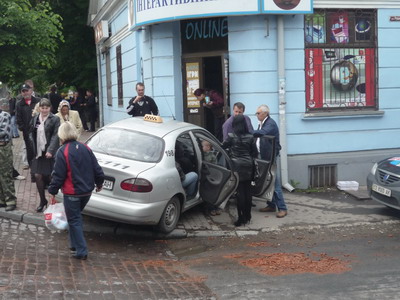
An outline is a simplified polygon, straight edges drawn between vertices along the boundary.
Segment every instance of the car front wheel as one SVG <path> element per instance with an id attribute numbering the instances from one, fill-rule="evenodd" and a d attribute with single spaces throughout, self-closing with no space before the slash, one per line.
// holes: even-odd
<path id="1" fill-rule="evenodd" d="M 181 206 L 178 198 L 177 197 L 173 197 L 168 203 L 164 210 L 164 211 L 159 222 L 158 227 L 159 231 L 163 232 L 164 233 L 168 233 L 175 229 L 176 226 L 180 216 L 180 208 Z"/>

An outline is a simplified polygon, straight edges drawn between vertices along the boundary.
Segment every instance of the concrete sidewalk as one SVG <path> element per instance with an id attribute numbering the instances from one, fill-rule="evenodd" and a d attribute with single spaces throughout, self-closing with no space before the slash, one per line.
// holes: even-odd
<path id="1" fill-rule="evenodd" d="M 220 216 L 209 216 L 200 205 L 183 214 L 176 229 L 168 235 L 159 234 L 151 227 L 122 224 L 85 216 L 85 231 L 116 234 L 126 234 L 140 237 L 167 238 L 221 236 L 235 236 L 256 235 L 262 232 L 269 232 L 290 229 L 309 229 L 325 227 L 353 226 L 374 223 L 400 223 L 400 213 L 385 207 L 370 200 L 364 187 L 360 187 L 360 190 L 352 195 L 333 189 L 324 192 L 307 194 L 302 192 L 284 193 L 285 200 L 288 207 L 288 215 L 284 218 L 276 218 L 274 213 L 262 213 L 257 210 L 265 206 L 264 200 L 258 199 L 252 200 L 257 206 L 252 208 L 252 221 L 248 226 L 234 227 L 233 222 L 237 219 L 236 206 L 234 200 L 230 200 Z M 26 176 L 26 180 L 15 180 L 17 199 L 17 210 L 10 212 L 5 212 L 4 208 L 0 208 L 0 217 L 7 218 L 24 223 L 44 226 L 44 218 L 43 213 L 36 213 L 36 208 L 40 202 L 35 183 L 31 183 L 29 170 L 23 170 L 21 159 L 21 153 L 24 144 L 22 138 L 13 139 L 14 166 L 22 175 Z M 86 140 L 91 133 L 85 132 L 81 135 L 81 140 Z"/>

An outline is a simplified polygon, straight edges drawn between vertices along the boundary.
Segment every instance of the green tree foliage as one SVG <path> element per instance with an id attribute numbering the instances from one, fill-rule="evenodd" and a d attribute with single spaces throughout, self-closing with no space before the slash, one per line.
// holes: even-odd
<path id="1" fill-rule="evenodd" d="M 29 0 L 0 0 L 0 81 L 4 82 L 10 85 L 18 85 L 28 78 L 32 78 L 51 68 L 56 62 L 56 54 L 59 43 L 63 41 L 61 17 L 53 11 L 48 3 L 42 2 L 32 5 Z"/>
<path id="2" fill-rule="evenodd" d="M 62 16 L 63 34 L 65 39 L 65 43 L 59 43 L 59 50 L 57 53 L 57 63 L 47 75 L 47 81 L 55 83 L 61 88 L 65 87 L 74 86 L 78 89 L 90 89 L 97 90 L 97 69 L 96 52 L 93 29 L 87 24 L 89 0 L 49 0 L 54 11 Z"/>

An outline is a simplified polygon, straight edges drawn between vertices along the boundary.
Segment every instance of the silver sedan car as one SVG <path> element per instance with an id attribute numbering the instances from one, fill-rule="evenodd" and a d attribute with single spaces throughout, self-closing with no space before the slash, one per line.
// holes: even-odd
<path id="1" fill-rule="evenodd" d="M 83 213 L 89 215 L 114 221 L 132 224 L 151 225 L 156 225 L 161 232 L 168 233 L 174 229 L 179 219 L 181 213 L 205 201 L 211 204 L 219 205 L 230 197 L 236 190 L 238 183 L 238 174 L 232 171 L 232 162 L 227 153 L 221 148 L 221 144 L 206 130 L 193 124 L 172 120 L 158 123 L 149 121 L 142 117 L 134 117 L 121 120 L 103 127 L 90 137 L 87 143 L 94 153 L 103 169 L 106 178 L 102 192 L 94 192 Z M 193 172 L 197 173 L 198 178 L 195 195 L 188 198 L 182 186 L 180 176 L 175 163 L 176 150 L 178 146 L 187 160 L 191 162 Z M 273 177 L 270 161 L 259 161 L 260 176 L 254 189 L 254 195 L 259 196 L 269 194 Z M 209 142 L 216 160 L 212 162 L 205 160 L 202 145 L 203 141 Z"/>

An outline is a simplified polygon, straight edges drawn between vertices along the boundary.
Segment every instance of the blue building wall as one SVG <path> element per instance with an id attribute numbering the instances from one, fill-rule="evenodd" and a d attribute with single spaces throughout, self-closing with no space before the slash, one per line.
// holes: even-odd
<path id="1" fill-rule="evenodd" d="M 302 15 L 284 15 L 285 53 L 287 151 L 289 158 L 289 179 L 300 182 L 299 187 L 307 187 L 308 167 L 315 164 L 338 164 L 338 180 L 359 180 L 361 184 L 373 162 L 387 155 L 388 152 L 400 151 L 400 142 L 395 138 L 400 132 L 399 114 L 400 103 L 397 99 L 400 91 L 400 41 L 400 22 L 389 22 L 389 16 L 400 15 L 400 9 L 378 9 L 378 58 L 377 67 L 378 81 L 379 111 L 369 114 L 347 112 L 342 115 L 316 114 L 306 114 L 305 95 L 305 78 L 304 19 Z M 110 46 L 110 59 L 113 101 L 112 106 L 107 106 L 105 55 L 100 55 L 104 124 L 127 117 L 125 110 L 130 98 L 136 95 L 135 84 L 142 80 L 146 86 L 146 94 L 154 98 L 158 105 L 162 117 L 167 118 L 173 115 L 179 120 L 183 120 L 183 106 L 180 31 L 179 22 L 172 22 L 147 27 L 143 30 L 128 33 L 120 40 Z M 229 34 L 228 38 L 230 95 L 231 106 L 239 100 L 246 105 L 246 114 L 251 117 L 254 126 L 258 126 L 254 113 L 260 104 L 267 104 L 271 110 L 271 116 L 279 123 L 279 118 L 277 58 L 277 17 L 272 15 L 266 16 L 228 16 Z M 120 44 L 122 49 L 124 106 L 118 106 L 115 49 Z M 110 25 L 114 36 L 127 25 L 127 9 L 118 12 L 111 21 Z"/>

